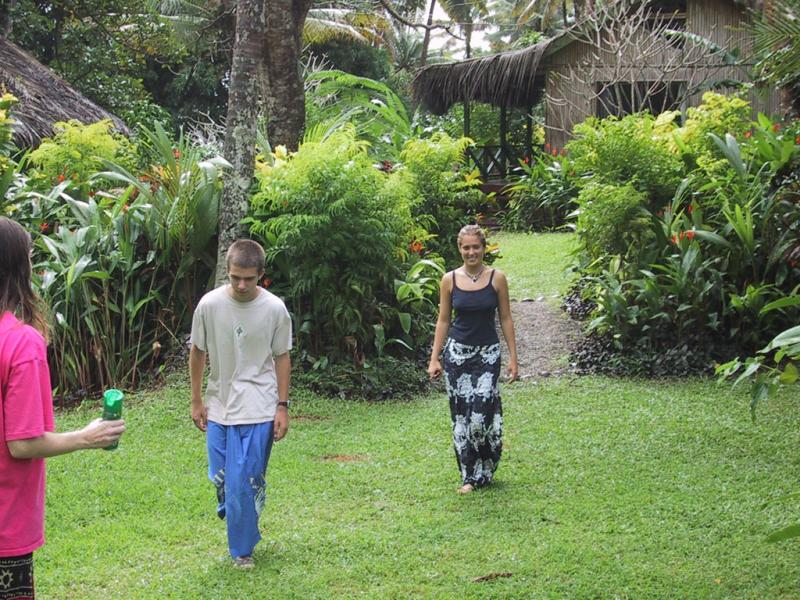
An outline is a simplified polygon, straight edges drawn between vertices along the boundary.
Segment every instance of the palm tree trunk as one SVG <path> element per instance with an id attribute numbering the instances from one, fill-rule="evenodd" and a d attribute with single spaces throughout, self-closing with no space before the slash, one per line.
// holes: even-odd
<path id="1" fill-rule="evenodd" d="M 426 65 L 431 37 L 431 28 L 436 0 L 430 0 L 430 5 L 426 24 L 427 24 L 423 40 L 423 44 L 418 66 L 422 67 Z"/>
<path id="2" fill-rule="evenodd" d="M 301 38 L 304 25 L 308 12 L 312 4 L 311 0 L 266 0 L 267 6 L 266 50 L 263 79 L 267 82 L 268 91 L 265 97 L 269 117 L 268 132 L 270 142 L 273 146 L 284 145 L 290 150 L 296 150 L 305 124 L 305 107 L 304 86 L 300 62 L 301 56 Z"/>
<path id="3" fill-rule="evenodd" d="M 224 155 L 232 165 L 232 170 L 225 179 L 219 211 L 219 233 L 216 276 L 217 286 L 224 282 L 226 275 L 225 255 L 230 244 L 240 236 L 240 222 L 247 214 L 254 171 L 255 145 L 259 98 L 258 73 L 262 61 L 265 35 L 265 12 L 264 0 L 238 0 L 236 11 L 236 32 L 232 61 L 224 146 Z"/>

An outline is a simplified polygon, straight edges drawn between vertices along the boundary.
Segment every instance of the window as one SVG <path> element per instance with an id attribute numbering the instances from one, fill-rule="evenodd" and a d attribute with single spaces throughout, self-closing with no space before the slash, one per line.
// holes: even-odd
<path id="1" fill-rule="evenodd" d="M 606 82 L 597 82 L 596 87 L 596 115 L 601 118 L 612 115 L 620 117 L 625 115 L 647 110 L 654 115 L 658 115 L 666 111 L 679 109 L 686 86 L 685 82 L 675 81 L 671 82 L 620 82 L 616 83 Z"/>

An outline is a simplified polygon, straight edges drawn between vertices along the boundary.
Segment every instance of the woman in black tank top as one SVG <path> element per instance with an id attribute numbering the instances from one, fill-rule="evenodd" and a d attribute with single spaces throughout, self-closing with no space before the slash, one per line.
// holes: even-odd
<path id="1" fill-rule="evenodd" d="M 508 374 L 510 382 L 517 378 L 517 358 L 513 324 L 511 317 L 507 280 L 502 272 L 486 267 L 483 262 L 486 246 L 485 234 L 477 225 L 467 225 L 459 232 L 458 245 L 464 262 L 461 267 L 445 275 L 441 280 L 439 312 L 428 373 L 433 380 L 444 374 L 450 407 L 454 446 L 462 480 L 459 492 L 464 494 L 491 483 L 502 452 L 502 408 L 498 384 L 500 369 L 500 346 L 495 323 L 495 314 L 499 313 L 500 325 L 509 349 Z"/>

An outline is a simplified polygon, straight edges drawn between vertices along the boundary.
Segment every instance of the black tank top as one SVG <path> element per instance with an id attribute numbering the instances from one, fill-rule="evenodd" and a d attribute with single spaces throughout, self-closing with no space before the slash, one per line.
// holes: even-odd
<path id="1" fill-rule="evenodd" d="M 489 282 L 484 288 L 472 291 L 462 290 L 456 284 L 455 270 L 453 273 L 453 286 L 451 294 L 451 304 L 456 316 L 450 328 L 449 337 L 456 341 L 464 344 L 477 346 L 494 344 L 499 341 L 495 325 L 495 314 L 498 304 L 497 293 L 492 284 L 495 269 L 492 269 Z"/>

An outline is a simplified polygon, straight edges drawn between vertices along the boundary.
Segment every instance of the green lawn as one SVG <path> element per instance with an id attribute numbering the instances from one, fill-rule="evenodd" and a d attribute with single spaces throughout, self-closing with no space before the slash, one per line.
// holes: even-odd
<path id="1" fill-rule="evenodd" d="M 766 545 L 765 534 L 800 519 L 796 503 L 763 505 L 770 498 L 797 489 L 800 408 L 790 393 L 761 405 L 757 423 L 751 423 L 745 393 L 703 381 L 659 382 L 570 377 L 505 387 L 506 449 L 494 486 L 466 497 L 456 495 L 457 473 L 450 443 L 448 410 L 442 393 L 413 401 L 376 404 L 324 400 L 301 391 L 294 394 L 296 418 L 288 437 L 275 446 L 269 472 L 269 495 L 262 521 L 265 538 L 256 550 L 257 568 L 251 572 L 234 571 L 227 562 L 224 524 L 214 516 L 214 492 L 206 477 L 204 440 L 188 418 L 188 386 L 182 381 L 132 398 L 127 409 L 128 432 L 117 451 L 80 453 L 49 460 L 48 544 L 37 553 L 37 581 L 41 599 L 240 598 L 514 598 L 800 598 L 800 541 Z M 529 280 L 559 285 L 555 275 L 544 272 L 559 260 L 545 255 L 547 237 L 535 236 L 530 268 L 543 272 Z M 77 427 L 97 411 L 86 408 L 58 416 L 60 428 Z M 502 236 L 522 249 L 522 236 Z M 511 574 L 486 581 L 474 580 L 492 574 Z M 552 248 L 567 241 L 552 237 Z"/>
<path id="2" fill-rule="evenodd" d="M 499 243 L 502 257 L 495 262 L 495 266 L 507 274 L 512 298 L 519 300 L 544 296 L 551 300 L 564 294 L 567 290 L 571 281 L 565 272 L 569 263 L 569 254 L 572 250 L 574 239 L 573 235 L 557 233 L 543 233 L 525 234 L 504 232 L 489 239 L 489 243 Z"/>

